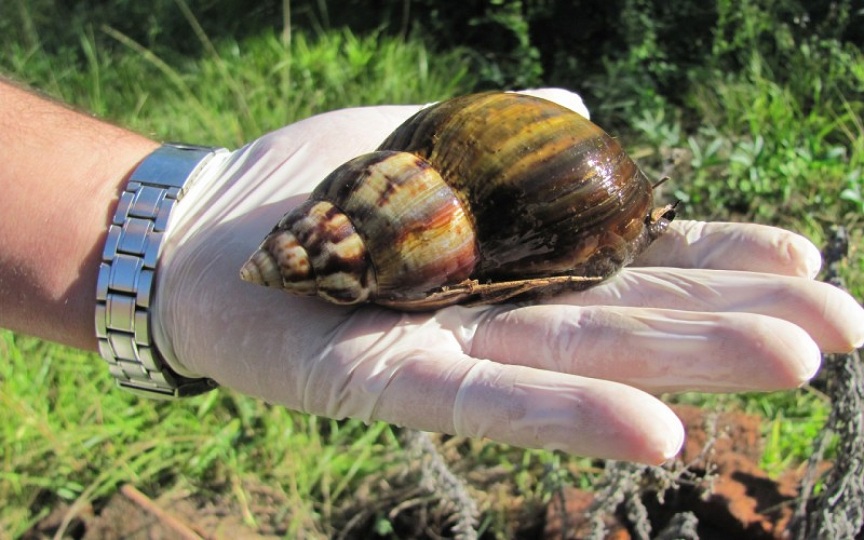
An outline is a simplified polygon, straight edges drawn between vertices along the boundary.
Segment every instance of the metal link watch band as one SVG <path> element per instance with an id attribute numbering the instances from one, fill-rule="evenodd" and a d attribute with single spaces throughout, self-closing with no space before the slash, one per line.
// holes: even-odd
<path id="1" fill-rule="evenodd" d="M 216 383 L 209 379 L 192 379 L 180 376 L 170 369 L 154 345 L 151 332 L 149 308 L 154 289 L 156 268 L 167 224 L 172 211 L 205 165 L 220 149 L 174 144 L 166 144 L 147 156 L 130 176 L 110 225 L 99 271 L 97 284 L 96 331 L 101 356 L 108 362 L 109 369 L 119 386 L 148 397 L 168 399 L 199 394 L 216 387 Z"/>

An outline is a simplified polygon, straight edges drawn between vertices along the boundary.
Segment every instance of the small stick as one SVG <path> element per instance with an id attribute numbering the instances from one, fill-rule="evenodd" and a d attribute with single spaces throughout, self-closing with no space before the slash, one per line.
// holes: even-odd
<path id="1" fill-rule="evenodd" d="M 178 534 L 183 540 L 202 540 L 202 536 L 197 533 L 189 526 L 170 514 L 158 505 L 151 499 L 130 484 L 125 484 L 120 488 L 121 493 L 144 510 L 157 518 L 162 523 L 174 532 Z"/>

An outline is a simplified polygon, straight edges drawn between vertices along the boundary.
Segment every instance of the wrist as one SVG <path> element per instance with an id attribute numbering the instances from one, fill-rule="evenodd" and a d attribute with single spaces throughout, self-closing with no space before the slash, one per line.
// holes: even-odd
<path id="1" fill-rule="evenodd" d="M 144 137 L 100 121 L 0 81 L 0 144 L 7 158 L 0 169 L 0 184 L 6 201 L 0 221 L 0 326 L 80 348 L 96 349 L 96 341 L 92 328 L 93 296 L 99 259 L 107 224 L 126 176 L 158 144 Z"/>

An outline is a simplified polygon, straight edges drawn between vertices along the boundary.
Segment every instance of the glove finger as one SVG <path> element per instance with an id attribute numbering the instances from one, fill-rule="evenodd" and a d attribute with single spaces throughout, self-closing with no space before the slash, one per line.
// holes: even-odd
<path id="1" fill-rule="evenodd" d="M 571 91 L 561 88 L 548 87 L 544 88 L 539 88 L 516 90 L 515 93 L 529 95 L 551 101 L 568 108 L 586 118 L 590 118 L 590 114 L 581 97 L 577 94 Z"/>
<path id="2" fill-rule="evenodd" d="M 477 359 L 461 354 L 432 349 L 411 349 L 397 355 L 398 361 L 390 360 L 386 385 L 378 396 L 371 417 L 417 429 L 442 432 L 471 437 L 487 437 L 496 441 L 521 447 L 560 450 L 574 454 L 657 464 L 676 455 L 683 441 L 683 431 L 679 420 L 662 402 L 642 391 L 617 383 Z M 353 376 L 349 384 L 366 385 L 369 380 Z"/>
<path id="3" fill-rule="evenodd" d="M 700 268 L 724 270 L 742 270 L 812 278 L 816 276 L 821 266 L 821 256 L 818 249 L 805 237 L 784 229 L 751 223 L 708 222 L 683 220 L 675 220 L 670 225 L 669 230 L 661 236 L 634 262 L 633 266 L 668 266 L 686 268 Z"/>
<path id="4" fill-rule="evenodd" d="M 550 299 L 545 302 L 584 306 L 598 305 L 660 308 L 698 312 L 742 312 L 760 314 L 787 320 L 804 329 L 824 352 L 846 352 L 864 344 L 864 309 L 847 293 L 826 283 L 806 279 L 755 272 L 666 268 L 628 268 L 607 282 L 583 292 L 566 294 Z"/>
<path id="5" fill-rule="evenodd" d="M 380 420 L 413 428 L 472 437 L 485 437 L 522 447 L 556 449 L 582 455 L 658 463 L 676 454 L 683 438 L 680 422 L 666 406 L 645 392 L 616 383 L 480 359 L 463 352 L 472 327 L 489 308 L 444 310 L 432 316 L 363 308 L 331 335 L 331 344 L 305 371 L 302 410 L 335 418 L 352 417 L 367 421 Z"/>
<path id="6" fill-rule="evenodd" d="M 725 392 L 786 389 L 799 386 L 817 371 L 821 359 L 818 348 L 806 332 L 785 320 L 749 313 L 707 313 L 647 308 L 585 307 L 554 305 L 537 305 L 507 310 L 491 310 L 473 337 L 469 351 L 472 356 L 489 358 L 502 363 L 519 364 L 546 370 L 617 381 L 656 393 L 670 391 L 710 391 Z"/>

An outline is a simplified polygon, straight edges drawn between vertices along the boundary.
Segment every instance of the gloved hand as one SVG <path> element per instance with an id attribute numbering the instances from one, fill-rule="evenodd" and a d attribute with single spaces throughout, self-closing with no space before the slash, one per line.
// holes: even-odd
<path id="1" fill-rule="evenodd" d="M 523 306 L 450 307 L 433 313 L 407 314 L 371 306 L 354 309 L 334 306 L 314 298 L 293 296 L 240 281 L 237 271 L 274 224 L 336 166 L 377 146 L 399 123 L 419 109 L 414 105 L 341 110 L 316 116 L 276 131 L 211 164 L 175 211 L 166 241 L 152 312 L 155 342 L 175 371 L 188 376 L 205 376 L 244 393 L 315 415 L 380 420 L 417 429 L 492 439 L 524 447 L 541 447 L 590 456 L 658 463 L 675 455 L 683 442 L 683 426 L 674 414 L 650 393 L 685 390 L 728 391 L 773 390 L 797 387 L 817 372 L 820 350 L 849 350 L 864 341 L 864 311 L 851 297 L 832 287 L 812 280 L 820 265 L 819 251 L 805 239 L 787 231 L 755 225 L 680 221 L 633 266 L 599 287 Z M 580 111 L 581 101 L 573 94 L 548 89 L 544 95 Z"/>

